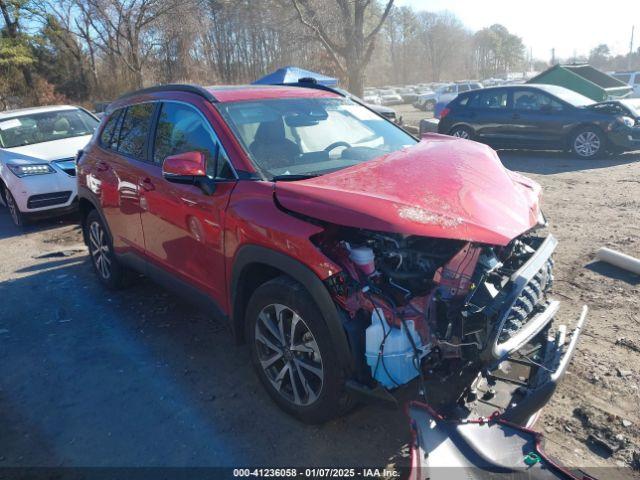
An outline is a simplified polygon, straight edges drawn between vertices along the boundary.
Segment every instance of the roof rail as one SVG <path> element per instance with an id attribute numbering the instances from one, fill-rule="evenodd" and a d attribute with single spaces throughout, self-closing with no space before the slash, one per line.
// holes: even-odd
<path id="1" fill-rule="evenodd" d="M 179 91 L 180 92 L 192 93 L 200 96 L 213 103 L 217 102 L 217 100 L 213 94 L 208 90 L 199 85 L 187 84 L 163 84 L 141 89 L 126 93 L 118 98 L 116 101 L 122 100 L 133 96 L 159 92 Z"/>
<path id="2" fill-rule="evenodd" d="M 327 91 L 337 94 L 344 97 L 349 97 L 351 96 L 348 92 L 338 88 L 334 88 L 318 83 L 316 79 L 312 77 L 302 77 L 304 78 L 299 78 L 297 82 L 276 84 L 276 85 L 309 88 Z"/>

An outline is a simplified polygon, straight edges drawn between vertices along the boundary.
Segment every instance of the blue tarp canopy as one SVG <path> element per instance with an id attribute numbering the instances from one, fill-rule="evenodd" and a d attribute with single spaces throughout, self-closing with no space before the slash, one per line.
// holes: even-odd
<path id="1" fill-rule="evenodd" d="M 331 77 L 297 67 L 291 66 L 286 66 L 275 71 L 253 82 L 253 84 L 277 84 L 296 83 L 301 78 L 313 78 L 320 84 L 331 87 L 336 86 L 338 82 L 336 78 Z"/>

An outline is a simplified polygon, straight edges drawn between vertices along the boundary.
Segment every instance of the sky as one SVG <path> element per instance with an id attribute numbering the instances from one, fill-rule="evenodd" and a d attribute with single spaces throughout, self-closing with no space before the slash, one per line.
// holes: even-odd
<path id="1" fill-rule="evenodd" d="M 534 58 L 550 60 L 552 47 L 556 52 L 556 57 L 566 59 L 578 55 L 587 55 L 592 48 L 602 43 L 606 43 L 614 54 L 626 54 L 629 49 L 632 26 L 635 22 L 634 51 L 640 46 L 640 0 L 606 0 L 605 2 L 592 0 L 418 0 L 396 0 L 395 4 L 401 6 L 409 6 L 416 10 L 442 11 L 447 10 L 453 13 L 469 28 L 475 31 L 496 23 L 504 24 L 510 32 L 522 37 L 528 53 L 530 47 Z"/>

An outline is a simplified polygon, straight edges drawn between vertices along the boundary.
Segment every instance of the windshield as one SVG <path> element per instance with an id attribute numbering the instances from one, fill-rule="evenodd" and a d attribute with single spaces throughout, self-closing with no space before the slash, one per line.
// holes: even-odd
<path id="1" fill-rule="evenodd" d="M 629 109 L 634 116 L 639 117 L 640 117 L 640 99 L 625 99 L 620 102 Z"/>
<path id="2" fill-rule="evenodd" d="M 79 109 L 66 110 L 36 113 L 8 118 L 0 120 L 0 144 L 2 148 L 11 148 L 92 134 L 99 123 L 96 119 L 84 111 Z"/>
<path id="3" fill-rule="evenodd" d="M 399 128 L 367 109 L 347 99 L 341 98 L 296 98 L 292 99 L 277 99 L 221 104 L 220 109 L 258 168 L 271 178 L 289 175 L 294 176 L 307 175 L 314 176 L 355 165 L 417 143 L 415 139 Z"/>

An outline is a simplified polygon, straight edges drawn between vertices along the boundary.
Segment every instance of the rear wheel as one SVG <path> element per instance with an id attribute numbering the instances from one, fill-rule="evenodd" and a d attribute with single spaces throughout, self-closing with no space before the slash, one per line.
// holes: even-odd
<path id="1" fill-rule="evenodd" d="M 572 150 L 576 156 L 582 159 L 591 159 L 598 158 L 603 155 L 606 149 L 606 141 L 604 136 L 600 130 L 595 127 L 584 127 L 579 129 L 572 135 L 570 143 Z"/>
<path id="2" fill-rule="evenodd" d="M 322 423 L 347 411 L 349 403 L 344 391 L 344 380 L 326 324 L 315 303 L 304 287 L 285 275 L 267 282 L 256 289 L 248 303 L 246 321 L 246 334 L 251 350 L 252 361 L 259 378 L 273 400 L 288 413 L 307 423 Z"/>
<path id="3" fill-rule="evenodd" d="M 473 132 L 470 128 L 463 126 L 458 126 L 454 127 L 450 130 L 449 135 L 460 138 L 469 140 L 473 139 Z"/>
<path id="4" fill-rule="evenodd" d="M 88 215 L 84 223 L 84 234 L 87 241 L 92 264 L 97 275 L 101 282 L 110 289 L 118 289 L 127 286 L 130 276 L 130 272 L 123 266 L 118 261 L 114 254 L 113 250 L 112 241 L 106 229 L 100 216 L 96 210 L 92 210 Z"/>
<path id="5" fill-rule="evenodd" d="M 424 105 L 425 112 L 426 111 L 433 111 L 435 107 L 436 103 L 435 100 L 427 100 Z"/>

